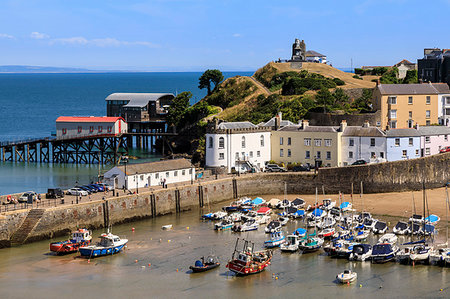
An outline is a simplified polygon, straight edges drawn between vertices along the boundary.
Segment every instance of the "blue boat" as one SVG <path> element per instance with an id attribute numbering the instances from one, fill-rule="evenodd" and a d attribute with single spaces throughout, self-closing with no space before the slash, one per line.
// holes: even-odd
<path id="1" fill-rule="evenodd" d="M 372 263 L 385 263 L 394 260 L 396 253 L 396 248 L 393 248 L 393 245 L 388 243 L 383 243 L 385 244 L 377 244 L 373 246 L 372 251 L 371 260 L 372 258 Z"/>
<path id="2" fill-rule="evenodd" d="M 100 242 L 95 245 L 92 245 L 78 248 L 81 255 L 89 258 L 102 256 L 111 255 L 118 253 L 125 247 L 128 241 L 127 239 L 122 239 L 118 236 L 110 233 L 105 233 L 100 236 Z"/>
<path id="3" fill-rule="evenodd" d="M 264 242 L 264 246 L 267 248 L 272 248 L 277 247 L 284 243 L 285 241 L 285 237 L 282 231 L 279 231 L 271 233 L 270 238 L 270 240 Z"/>
<path id="4" fill-rule="evenodd" d="M 307 230 L 303 228 L 299 228 L 295 230 L 292 234 L 295 235 L 302 237 L 306 236 Z"/>
<path id="5" fill-rule="evenodd" d="M 339 207 L 341 211 L 347 211 L 352 209 L 352 204 L 349 202 L 343 202 Z"/>

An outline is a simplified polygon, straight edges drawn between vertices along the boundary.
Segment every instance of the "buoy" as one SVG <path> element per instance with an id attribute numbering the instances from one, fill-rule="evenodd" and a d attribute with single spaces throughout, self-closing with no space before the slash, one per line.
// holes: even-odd
<path id="1" fill-rule="evenodd" d="M 347 282 L 347 285 L 351 284 L 349 283 L 351 282 Z"/>
<path id="2" fill-rule="evenodd" d="M 135 262 L 136 263 L 139 261 L 136 259 Z"/>
<path id="3" fill-rule="evenodd" d="M 151 263 L 148 263 L 149 268 L 151 265 Z"/>
<path id="4" fill-rule="evenodd" d="M 179 272 L 179 269 L 177 267 L 176 272 Z"/>
<path id="5" fill-rule="evenodd" d="M 132 229 L 132 232 L 136 231 L 135 230 L 134 226 Z"/>
<path id="6" fill-rule="evenodd" d="M 275 279 L 278 280 L 278 276 L 276 276 Z"/>
<path id="7" fill-rule="evenodd" d="M 89 258 L 87 262 L 90 263 L 90 259 Z"/>
<path id="8" fill-rule="evenodd" d="M 187 226 L 186 229 L 189 230 L 189 226 Z"/>
<path id="9" fill-rule="evenodd" d="M 160 238 L 159 241 L 160 242 L 163 240 Z"/>
<path id="10" fill-rule="evenodd" d="M 362 285 L 362 284 L 360 284 L 359 286 L 361 289 Z"/>
<path id="11" fill-rule="evenodd" d="M 443 290 L 441 287 L 440 291 L 442 292 Z"/>
<path id="12" fill-rule="evenodd" d="M 168 242 L 169 244 L 171 240 L 168 240 Z"/>

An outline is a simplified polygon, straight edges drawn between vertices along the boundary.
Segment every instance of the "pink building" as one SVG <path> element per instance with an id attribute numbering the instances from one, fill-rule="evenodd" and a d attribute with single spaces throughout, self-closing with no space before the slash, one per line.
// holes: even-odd
<path id="1" fill-rule="evenodd" d="M 441 148 L 448 146 L 450 146 L 450 127 L 444 126 L 423 126 L 418 128 L 418 131 L 421 137 L 421 156 L 423 157 L 438 154 Z"/>
<path id="2" fill-rule="evenodd" d="M 113 136 L 127 132 L 127 124 L 122 117 L 96 117 L 92 116 L 88 117 L 59 116 L 56 121 L 57 138 L 80 138 L 90 136 Z"/>

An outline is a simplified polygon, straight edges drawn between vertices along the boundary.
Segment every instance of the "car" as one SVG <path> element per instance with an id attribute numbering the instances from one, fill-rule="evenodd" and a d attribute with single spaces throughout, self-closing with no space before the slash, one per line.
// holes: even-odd
<path id="1" fill-rule="evenodd" d="M 104 190 L 103 186 L 102 186 L 98 184 L 91 184 L 87 186 L 94 188 L 99 192 L 103 192 Z"/>
<path id="2" fill-rule="evenodd" d="M 442 153 L 450 152 L 450 146 L 447 146 L 441 149 L 440 150 L 439 152 Z"/>
<path id="3" fill-rule="evenodd" d="M 288 170 L 276 164 L 267 164 L 265 168 L 265 171 L 268 172 L 285 172 Z"/>
<path id="4" fill-rule="evenodd" d="M 354 165 L 364 165 L 368 163 L 364 160 L 358 160 L 353 163 L 351 164 Z"/>
<path id="5" fill-rule="evenodd" d="M 99 191 L 95 188 L 88 185 L 85 185 L 81 186 L 75 186 L 82 189 L 88 192 L 89 194 L 98 192 Z"/>
<path id="6" fill-rule="evenodd" d="M 310 171 L 310 167 L 307 165 L 301 165 L 299 166 L 294 166 L 292 169 L 292 171 L 296 172 L 305 171 Z"/>
<path id="7" fill-rule="evenodd" d="M 104 189 L 105 190 L 110 191 L 114 189 L 113 186 L 111 186 L 105 183 L 100 183 L 96 184 L 99 185 L 103 187 Z"/>
<path id="8" fill-rule="evenodd" d="M 29 202 L 31 199 L 32 201 L 36 200 L 37 196 L 37 193 L 33 191 L 28 191 L 24 193 L 19 197 L 18 202 Z"/>
<path id="9" fill-rule="evenodd" d="M 64 192 L 59 188 L 49 188 L 45 196 L 47 199 L 52 198 L 56 199 L 57 198 L 63 198 L 64 196 Z"/>
<path id="10" fill-rule="evenodd" d="M 80 188 L 70 188 L 72 189 L 68 189 L 67 192 L 68 195 L 74 195 L 87 196 L 88 194 L 88 192 L 84 190 L 83 190 Z"/>

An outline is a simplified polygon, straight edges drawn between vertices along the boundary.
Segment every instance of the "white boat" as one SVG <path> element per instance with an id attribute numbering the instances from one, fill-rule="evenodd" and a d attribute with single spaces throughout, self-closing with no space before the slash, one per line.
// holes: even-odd
<path id="1" fill-rule="evenodd" d="M 267 202 L 268 207 L 273 208 L 277 208 L 278 206 L 281 202 L 281 200 L 276 198 L 273 198 Z"/>
<path id="2" fill-rule="evenodd" d="M 235 224 L 232 228 L 233 231 L 238 232 L 244 232 L 248 231 L 257 230 L 259 226 L 259 224 L 256 220 L 252 219 L 254 220 L 250 220 L 241 224 Z"/>
<path id="3" fill-rule="evenodd" d="M 408 224 L 406 222 L 400 221 L 395 225 L 395 227 L 393 229 L 393 233 L 397 235 L 403 235 L 408 234 Z"/>
<path id="4" fill-rule="evenodd" d="M 373 231 L 374 234 L 385 234 L 388 228 L 387 223 L 379 220 L 378 220 L 373 227 L 372 231 Z"/>
<path id="5" fill-rule="evenodd" d="M 421 224 L 424 220 L 423 216 L 422 215 L 414 214 L 409 218 L 410 223 L 411 222 Z"/>
<path id="6" fill-rule="evenodd" d="M 349 211 L 352 209 L 352 203 L 348 202 L 344 202 L 338 207 L 340 208 L 342 212 Z"/>
<path id="7" fill-rule="evenodd" d="M 369 260 L 372 254 L 372 246 L 368 244 L 357 244 L 353 246 L 353 248 L 352 252 L 349 257 L 349 260 L 360 261 L 364 261 Z"/>
<path id="8" fill-rule="evenodd" d="M 411 252 L 413 246 L 402 246 L 402 248 L 396 253 L 396 257 L 399 263 L 407 264 L 410 260 L 410 256 Z"/>
<path id="9" fill-rule="evenodd" d="M 332 208 L 336 206 L 336 201 L 333 201 L 329 198 L 325 199 L 323 201 L 322 209 L 324 209 L 328 211 L 332 209 Z"/>
<path id="10" fill-rule="evenodd" d="M 265 232 L 268 233 L 273 233 L 281 230 L 282 226 L 283 225 L 279 222 L 281 221 L 273 220 L 265 227 Z"/>
<path id="11" fill-rule="evenodd" d="M 369 236 L 370 235 L 370 231 L 368 230 L 360 230 L 356 232 L 354 236 L 355 238 L 355 240 L 360 241 L 366 240 Z"/>
<path id="12" fill-rule="evenodd" d="M 257 215 L 259 216 L 255 217 L 256 222 L 258 222 L 258 224 L 264 224 L 268 223 L 271 219 L 272 218 L 268 215 Z"/>
<path id="13" fill-rule="evenodd" d="M 237 212 L 233 213 L 229 215 L 230 219 L 234 222 L 240 222 L 241 220 L 241 218 L 243 214 L 240 212 Z"/>
<path id="14" fill-rule="evenodd" d="M 429 261 L 430 263 L 439 265 L 443 266 L 446 264 L 450 264 L 450 248 L 439 248 L 435 247 L 437 248 L 432 249 L 429 256 Z"/>
<path id="15" fill-rule="evenodd" d="M 357 273 L 350 270 L 343 270 L 345 271 L 341 273 L 336 276 L 337 281 L 343 284 L 347 283 L 351 283 L 357 280 Z"/>
<path id="16" fill-rule="evenodd" d="M 336 223 L 336 221 L 333 217 L 329 216 L 323 218 L 321 222 L 317 226 L 318 228 L 323 229 L 329 228 L 333 227 Z"/>
<path id="17" fill-rule="evenodd" d="M 330 227 L 322 230 L 318 233 L 318 236 L 324 238 L 332 238 L 336 232 L 335 228 L 334 227 Z"/>
<path id="18" fill-rule="evenodd" d="M 285 237 L 282 231 L 278 231 L 270 234 L 270 240 L 264 242 L 264 247 L 268 248 L 272 248 L 277 247 L 281 245 L 285 242 Z"/>
<path id="19" fill-rule="evenodd" d="M 127 239 L 122 239 L 118 236 L 112 234 L 108 232 L 101 235 L 100 238 L 100 242 L 95 245 L 91 245 L 79 248 L 79 253 L 80 251 L 81 256 L 89 257 L 89 258 L 115 254 L 120 252 L 126 245 L 128 241 Z"/>
<path id="20" fill-rule="evenodd" d="M 370 218 L 365 218 L 363 221 L 362 225 L 364 226 L 364 229 L 369 230 L 373 230 L 374 227 L 378 220 L 376 219 L 371 218 L 369 219 Z"/>
<path id="21" fill-rule="evenodd" d="M 277 204 L 276 208 L 281 209 L 285 209 L 291 206 L 291 202 L 289 200 L 285 199 L 281 201 Z"/>
<path id="22" fill-rule="evenodd" d="M 296 235 L 297 234 L 287 235 L 286 239 L 285 243 L 284 243 L 280 246 L 280 250 L 284 252 L 294 252 L 298 251 L 300 240 L 300 236 Z"/>
<path id="23" fill-rule="evenodd" d="M 322 220 L 321 218 L 307 218 L 306 222 L 306 226 L 309 228 L 313 227 L 317 227 L 321 226 Z"/>
<path id="24" fill-rule="evenodd" d="M 356 220 L 361 224 L 363 224 L 366 219 L 372 220 L 373 218 L 370 212 L 362 212 L 362 213 L 358 215 L 354 215 L 355 219 Z"/>
<path id="25" fill-rule="evenodd" d="M 223 220 L 217 223 L 215 223 L 215 228 L 213 229 L 220 231 L 231 229 L 233 227 L 234 223 L 231 219 L 227 218 L 224 218 Z"/>
<path id="26" fill-rule="evenodd" d="M 220 220 L 227 216 L 228 214 L 226 212 L 222 211 L 219 211 L 212 214 L 212 219 L 215 220 Z"/>
<path id="27" fill-rule="evenodd" d="M 359 244 L 354 242 L 345 240 L 338 240 L 335 245 L 335 256 L 339 258 L 344 258 L 348 259 L 350 255 L 353 251 L 353 246 Z"/>
<path id="28" fill-rule="evenodd" d="M 430 254 L 431 248 L 426 244 L 418 244 L 413 247 L 411 252 L 410 255 L 410 260 L 413 262 L 427 262 Z"/>
<path id="29" fill-rule="evenodd" d="M 166 225 L 162 226 L 162 229 L 165 230 L 169 230 L 173 228 L 173 225 L 171 224 Z"/>
<path id="30" fill-rule="evenodd" d="M 278 221 L 282 224 L 280 225 L 284 226 L 289 222 L 289 218 L 285 216 L 282 216 L 278 218 Z"/>
<path id="31" fill-rule="evenodd" d="M 378 241 L 379 244 L 385 243 L 394 244 L 397 242 L 398 238 L 395 234 L 391 233 L 387 233 L 380 237 Z"/>
<path id="32" fill-rule="evenodd" d="M 246 222 L 251 220 L 255 220 L 257 216 L 257 215 L 256 211 L 250 211 L 245 214 L 242 214 L 241 216 L 241 220 L 242 222 Z"/>
<path id="33" fill-rule="evenodd" d="M 291 206 L 296 207 L 299 209 L 304 208 L 304 207 L 306 203 L 307 202 L 303 199 L 301 198 L 297 198 L 291 202 Z"/>

